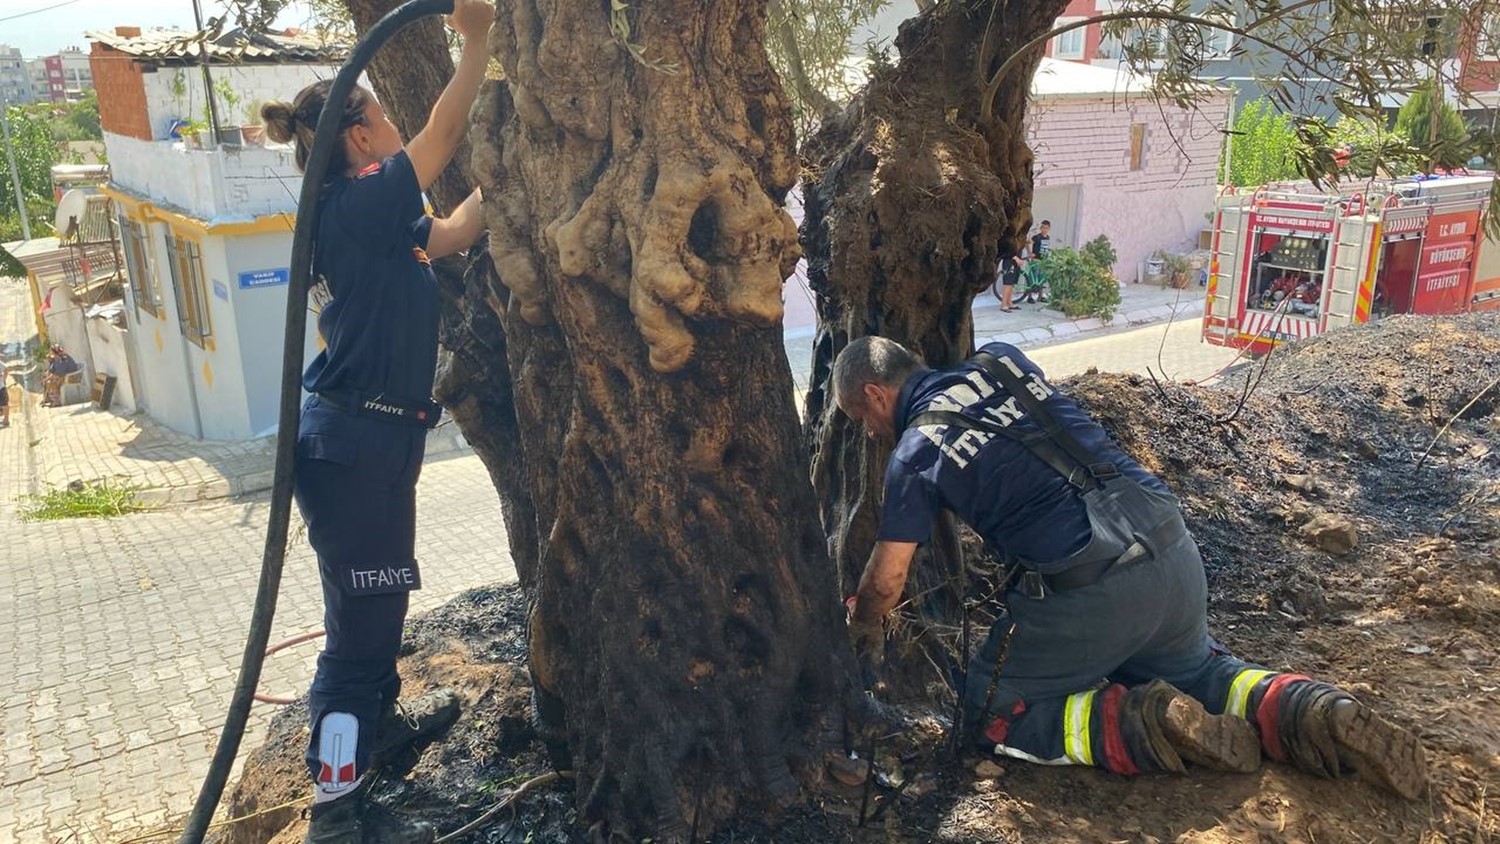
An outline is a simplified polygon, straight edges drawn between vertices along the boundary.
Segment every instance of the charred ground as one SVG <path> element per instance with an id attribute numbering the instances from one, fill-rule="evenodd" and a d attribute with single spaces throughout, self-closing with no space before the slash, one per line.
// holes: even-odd
<path id="1" fill-rule="evenodd" d="M 1250 776 L 1212 774 L 1123 780 L 1095 771 L 956 760 L 947 752 L 941 718 L 909 709 L 909 729 L 880 748 L 884 784 L 871 790 L 864 829 L 857 826 L 863 792 L 833 784 L 792 816 L 743 822 L 714 840 L 745 842 L 1073 842 L 1486 842 L 1500 835 L 1500 657 L 1500 386 L 1479 395 L 1500 373 L 1500 316 L 1393 318 L 1283 349 L 1215 387 L 1153 382 L 1146 378 L 1092 372 L 1062 383 L 1142 462 L 1176 489 L 1209 566 L 1212 629 L 1235 652 L 1278 669 L 1294 669 L 1339 683 L 1423 736 L 1434 783 L 1427 799 L 1402 803 L 1358 781 L 1320 781 L 1272 763 Z M 410 624 L 402 667 L 408 693 L 440 683 L 458 687 L 467 710 L 446 741 L 424 754 L 411 779 L 381 786 L 381 802 L 452 829 L 477 816 L 516 784 L 549 768 L 529 723 L 524 596 L 515 586 L 472 591 Z M 294 705 L 275 719 L 269 741 L 250 758 L 230 801 L 233 816 L 283 804 L 304 794 L 305 710 Z M 479 842 L 589 841 L 576 822 L 566 787 L 539 792 L 468 840 Z M 229 828 L 224 842 L 301 841 L 301 809 L 287 808 Z"/>

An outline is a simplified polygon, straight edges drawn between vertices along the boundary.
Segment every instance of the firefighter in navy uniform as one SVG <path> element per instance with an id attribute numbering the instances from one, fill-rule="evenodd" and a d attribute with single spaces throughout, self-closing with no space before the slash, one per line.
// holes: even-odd
<path id="1" fill-rule="evenodd" d="M 1207 591 L 1202 559 L 1169 489 L 1129 457 L 1073 402 L 1048 385 L 1039 369 L 1014 346 L 995 342 L 951 371 L 928 370 L 907 348 L 884 338 L 860 338 L 840 353 L 832 373 L 837 405 L 876 437 L 896 440 L 886 471 L 884 507 L 877 544 L 862 576 L 849 625 L 857 649 L 867 655 L 884 647 L 883 619 L 901 597 L 914 550 L 929 537 L 934 514 L 946 508 L 968 523 L 1011 565 L 1006 609 L 969 665 L 963 694 L 966 731 L 987 752 L 1048 764 L 1092 765 L 1123 775 L 1160 771 L 1182 772 L 1186 761 L 1221 770 L 1250 771 L 1258 767 L 1262 753 L 1331 778 L 1352 770 L 1408 799 L 1422 793 L 1427 781 L 1423 749 L 1414 735 L 1391 725 L 1342 690 L 1300 675 L 1276 673 L 1229 656 L 1207 634 Z"/>
<path id="2" fill-rule="evenodd" d="M 444 220 L 427 215 L 422 194 L 448 164 L 467 127 L 467 115 L 483 79 L 493 7 L 482 0 L 458 0 L 449 23 L 464 40 L 460 63 L 422 130 L 406 147 L 379 103 L 364 88 L 356 88 L 342 114 L 329 181 L 323 186 L 314 271 L 326 297 L 317 325 L 326 346 L 305 371 L 304 388 L 311 394 L 303 409 L 297 446 L 295 495 L 320 566 L 327 635 L 309 695 L 311 734 L 307 758 L 315 786 L 307 841 L 322 844 L 431 841 L 435 836 L 431 826 L 383 816 L 367 797 L 375 770 L 407 760 L 456 720 L 459 706 L 451 691 L 439 690 L 401 706 L 396 662 L 410 593 L 422 580 L 414 555 L 415 485 L 421 470 L 427 431 L 436 424 L 441 410 L 431 399 L 437 354 L 438 294 L 430 260 L 467 249 L 481 235 L 481 196 L 477 190 Z M 275 141 L 295 141 L 297 166 L 304 167 L 330 84 L 327 80 L 304 88 L 291 104 L 271 103 L 262 110 L 268 132 Z"/>

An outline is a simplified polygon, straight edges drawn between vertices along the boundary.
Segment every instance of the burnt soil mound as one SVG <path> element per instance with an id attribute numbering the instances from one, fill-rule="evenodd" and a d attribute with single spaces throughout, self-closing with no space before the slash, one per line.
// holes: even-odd
<path id="1" fill-rule="evenodd" d="M 1253 776 L 1206 773 L 1125 780 L 1096 771 L 955 760 L 944 746 L 941 723 L 918 717 L 905 738 L 879 754 L 885 778 L 870 796 L 867 823 L 859 828 L 860 790 L 820 793 L 773 829 L 748 821 L 712 840 L 743 842 L 1372 842 L 1500 842 L 1500 836 L 1500 442 L 1500 315 L 1453 318 L 1392 318 L 1280 350 L 1215 387 L 1158 383 L 1139 377 L 1092 372 L 1063 383 L 1134 455 L 1176 489 L 1209 566 L 1213 633 L 1239 654 L 1278 669 L 1295 669 L 1341 684 L 1393 719 L 1418 731 L 1427 749 L 1434 786 L 1423 800 L 1403 802 L 1356 780 L 1326 781 L 1269 762 Z M 408 694 L 441 682 L 459 688 L 467 710 L 446 741 L 426 751 L 411 777 L 379 786 L 380 802 L 451 830 L 476 817 L 517 784 L 550 769 L 528 721 L 524 598 L 516 587 L 475 590 L 410 623 L 402 668 Z M 280 805 L 305 795 L 305 709 L 293 705 L 275 719 L 268 742 L 251 756 L 229 802 L 233 817 Z M 465 840 L 477 842 L 589 841 L 575 820 L 571 793 L 564 786 L 541 789 Z M 219 839 L 226 842 L 301 841 L 302 808 L 292 806 L 228 827 Z"/>

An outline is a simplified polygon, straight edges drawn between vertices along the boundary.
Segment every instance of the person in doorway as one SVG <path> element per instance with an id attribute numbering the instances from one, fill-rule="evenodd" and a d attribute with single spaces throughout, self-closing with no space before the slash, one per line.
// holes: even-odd
<path id="1" fill-rule="evenodd" d="M 878 540 L 862 576 L 850 616 L 850 634 L 862 655 L 884 652 L 883 620 L 901 598 L 915 549 L 929 538 L 935 514 L 946 508 L 973 527 L 1008 563 L 1007 608 L 968 667 L 963 694 L 965 731 L 984 751 L 1040 763 L 1090 765 L 1124 775 L 1183 770 L 1185 761 L 1229 772 L 1255 770 L 1265 754 L 1330 778 L 1351 769 L 1407 799 L 1427 788 L 1424 750 L 1416 737 L 1384 720 L 1344 691 L 1298 674 L 1279 673 L 1233 658 L 1209 637 L 1206 618 L 1207 590 L 1201 555 L 1166 484 L 1128 457 L 1078 405 L 1047 383 L 1038 367 L 1011 344 L 990 343 L 971 359 L 949 370 L 929 370 L 911 351 L 888 339 L 867 336 L 851 343 L 837 356 L 832 373 L 836 404 L 873 437 L 892 441 Z"/>
<path id="2" fill-rule="evenodd" d="M 1000 263 L 1000 270 L 997 284 L 992 286 L 991 291 L 996 297 L 1003 312 L 1011 312 L 1015 310 L 1013 303 L 1014 290 L 1021 276 L 1024 261 L 1021 255 L 1010 252 L 1010 246 L 1004 247 Z"/>
<path id="3" fill-rule="evenodd" d="M 53 344 L 49 350 L 47 367 L 43 376 L 43 397 L 42 406 L 53 407 L 61 405 L 61 389 L 68 376 L 80 370 L 80 364 L 59 344 Z"/>
<path id="4" fill-rule="evenodd" d="M 1046 301 L 1045 290 L 1045 280 L 1039 262 L 1051 252 L 1050 220 L 1042 220 L 1037 233 L 1031 237 L 1028 253 L 1028 264 L 1026 268 L 1024 292 L 1021 301 L 1026 303 Z"/>
<path id="5" fill-rule="evenodd" d="M 8 364 L 0 360 L 0 427 L 10 427 L 9 378 Z"/>
<path id="6" fill-rule="evenodd" d="M 315 793 L 306 840 L 318 844 L 432 841 L 431 826 L 386 816 L 368 798 L 373 772 L 397 759 L 410 759 L 458 719 L 458 702 L 445 688 L 400 706 L 397 661 L 410 591 L 421 587 L 421 576 L 414 556 L 415 494 L 428 432 L 442 410 L 430 397 L 437 363 L 438 291 L 430 260 L 470 248 L 482 233 L 481 193 L 477 190 L 444 220 L 427 215 L 422 194 L 448 165 L 468 127 L 467 117 L 484 77 L 493 6 L 485 0 L 458 0 L 448 23 L 464 41 L 459 64 L 421 131 L 407 145 L 370 91 L 357 87 L 341 111 L 332 164 L 322 192 L 314 273 L 326 301 L 317 322 L 325 347 L 307 368 L 302 382 L 307 392 L 297 445 L 295 496 L 320 568 L 327 634 L 309 695 L 311 733 L 306 758 Z M 292 103 L 272 102 L 262 109 L 267 132 L 277 142 L 295 141 L 297 165 L 304 169 L 331 83 L 325 79 L 302 90 Z"/>

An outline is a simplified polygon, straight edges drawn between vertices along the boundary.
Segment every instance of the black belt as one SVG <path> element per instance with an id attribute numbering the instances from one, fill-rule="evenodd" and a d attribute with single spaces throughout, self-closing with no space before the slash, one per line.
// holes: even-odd
<path id="1" fill-rule="evenodd" d="M 335 407 L 357 415 L 370 417 L 393 423 L 414 425 L 430 429 L 438 424 L 442 409 L 440 405 L 431 399 L 417 403 L 410 403 L 389 398 L 382 395 L 370 395 L 351 390 L 326 390 L 315 393 L 320 399 Z"/>
<path id="2" fill-rule="evenodd" d="M 1112 567 L 1126 565 L 1151 555 L 1158 549 L 1171 545 L 1186 535 L 1186 527 L 1180 519 L 1172 519 L 1160 526 L 1145 539 L 1136 541 L 1122 554 L 1116 558 L 1078 565 L 1054 574 L 1045 574 L 1035 569 L 1022 567 L 1016 587 L 1029 598 L 1040 600 L 1049 592 L 1062 592 L 1083 588 L 1096 582 Z"/>

